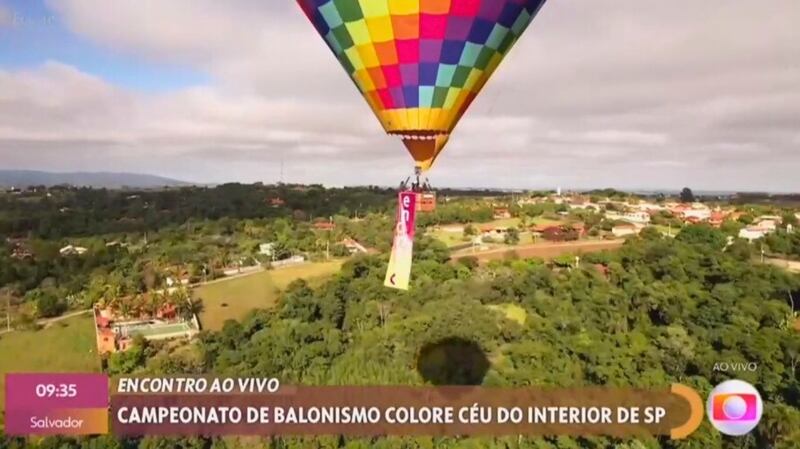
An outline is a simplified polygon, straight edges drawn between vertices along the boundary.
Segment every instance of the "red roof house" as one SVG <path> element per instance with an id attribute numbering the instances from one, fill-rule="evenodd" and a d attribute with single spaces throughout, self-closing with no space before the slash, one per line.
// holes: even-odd
<path id="1" fill-rule="evenodd" d="M 335 224 L 332 222 L 317 222 L 313 225 L 316 230 L 329 231 L 335 229 Z"/>

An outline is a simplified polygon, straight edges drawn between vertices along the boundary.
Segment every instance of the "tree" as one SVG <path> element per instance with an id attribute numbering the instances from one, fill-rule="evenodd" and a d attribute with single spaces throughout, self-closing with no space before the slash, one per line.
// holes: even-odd
<path id="1" fill-rule="evenodd" d="M 671 375 L 679 377 L 685 373 L 687 365 L 694 359 L 694 340 L 690 337 L 685 329 L 679 326 L 668 326 L 655 343 L 660 350 L 664 369 Z"/>
<path id="2" fill-rule="evenodd" d="M 736 239 L 733 243 L 726 248 L 726 252 L 733 257 L 740 261 L 744 262 L 749 261 L 753 254 L 753 248 L 751 244 L 747 241 L 743 239 Z"/>
<path id="3" fill-rule="evenodd" d="M 649 240 L 659 240 L 663 238 L 662 234 L 656 227 L 652 226 L 648 226 L 641 230 L 639 235 L 642 239 Z"/>
<path id="4" fill-rule="evenodd" d="M 359 209 L 359 221 L 336 217 L 331 243 L 349 236 L 385 253 L 352 257 L 334 277 L 293 285 L 271 301 L 237 321 L 227 321 L 220 331 L 203 331 L 190 348 L 137 340 L 130 351 L 110 356 L 109 373 L 181 373 L 279 377 L 286 383 L 312 385 L 420 385 L 420 349 L 454 338 L 466 342 L 454 349 L 474 348 L 486 354 L 492 366 L 480 381 L 485 385 L 500 387 L 539 385 L 571 387 L 611 385 L 659 389 L 679 380 L 705 393 L 730 374 L 712 371 L 715 361 L 757 362 L 760 370 L 740 375 L 760 388 L 767 403 L 760 429 L 741 439 L 724 438 L 706 422 L 690 439 L 678 441 L 643 437 L 635 440 L 594 437 L 425 438 L 275 437 L 241 442 L 228 439 L 149 437 L 115 442 L 113 438 L 49 438 L 29 441 L 0 439 L 0 449 L 46 447 L 55 449 L 164 448 L 243 449 L 247 447 L 353 449 L 406 447 L 552 449 L 557 448 L 694 449 L 797 449 L 799 425 L 788 411 L 798 407 L 800 358 L 790 305 L 800 290 L 800 278 L 776 267 L 751 263 L 752 245 L 740 239 L 727 246 L 726 238 L 736 234 L 737 222 L 721 231 L 692 225 L 676 239 L 658 238 L 651 230 L 614 251 L 581 255 L 580 262 L 568 255 L 548 263 L 519 255 L 482 264 L 468 257 L 450 265 L 448 248 L 432 239 L 419 238 L 413 269 L 413 289 L 400 293 L 383 287 L 391 236 L 394 192 L 376 188 L 331 189 L 228 185 L 215 188 L 184 189 L 140 193 L 68 189 L 59 194 L 76 215 L 58 212 L 61 203 L 22 202 L 0 193 L 0 249 L 7 236 L 33 234 L 76 236 L 92 257 L 60 258 L 57 250 L 65 243 L 49 237 L 32 245 L 54 257 L 17 260 L 0 251 L 0 285 L 15 285 L 14 299 L 25 296 L 31 304 L 45 291 L 58 298 L 86 290 L 87 305 L 101 300 L 134 310 L 136 297 L 143 294 L 146 267 L 170 267 L 181 259 L 184 266 L 213 267 L 212 261 L 235 261 L 253 254 L 259 242 L 281 242 L 290 252 L 319 252 L 318 236 L 294 209 L 316 218 Z M 492 211 L 485 200 L 456 197 L 434 213 L 421 216 L 431 224 L 490 222 Z M 800 255 L 800 238 L 780 229 L 765 240 L 767 245 Z M 554 214 L 556 204 L 521 205 L 514 215 Z M 115 254 L 105 250 L 105 242 L 83 243 L 118 232 L 113 238 L 132 246 Z M 451 371 L 465 379 L 470 364 L 457 357 Z M 677 226 L 674 216 L 655 216 L 652 223 Z M 287 206 L 273 209 L 263 198 L 282 198 Z M 588 226 L 601 217 L 577 212 Z M 433 351 L 433 359 L 454 360 L 444 351 Z M 758 206 L 753 215 L 781 213 Z M 609 192 L 596 195 L 622 198 L 626 195 Z"/>
<path id="5" fill-rule="evenodd" d="M 800 410 L 783 404 L 770 404 L 770 407 L 765 406 L 764 417 L 758 429 L 761 437 L 766 440 L 771 447 L 775 447 L 779 442 L 792 440 L 797 441 L 792 435 L 800 436 Z"/>
<path id="6" fill-rule="evenodd" d="M 739 235 L 740 230 L 744 227 L 744 224 L 738 221 L 730 220 L 725 220 L 720 226 L 720 230 L 724 233 L 731 236 L 735 237 Z"/>
<path id="7" fill-rule="evenodd" d="M 795 215 L 794 211 L 790 211 L 785 213 L 782 216 L 782 224 L 783 224 L 785 228 L 787 225 L 791 225 L 795 228 L 797 228 L 799 223 L 798 217 Z"/>
<path id="8" fill-rule="evenodd" d="M 720 251 L 727 244 L 727 238 L 722 232 L 709 226 L 704 224 L 692 225 L 684 227 L 676 236 L 676 240 L 686 243 L 693 244 L 701 244 L 708 245 Z"/>
<path id="9" fill-rule="evenodd" d="M 520 242 L 519 230 L 515 228 L 509 228 L 506 232 L 506 234 L 504 238 L 504 242 L 509 245 L 516 245 Z"/>
<path id="10" fill-rule="evenodd" d="M 142 439 L 138 446 L 139 449 L 205 449 L 209 447 L 210 443 L 204 439 L 196 437 L 188 438 L 161 437 L 153 436 L 147 436 Z"/>
<path id="11" fill-rule="evenodd" d="M 121 352 L 116 352 L 111 355 L 108 360 L 108 370 L 110 375 L 128 374 L 132 373 L 136 370 L 144 365 L 146 361 L 146 351 L 149 344 L 141 335 L 137 335 L 134 340 L 131 346 L 128 350 Z"/>
<path id="12" fill-rule="evenodd" d="M 462 257 L 458 259 L 458 263 L 466 267 L 471 271 L 475 269 L 479 266 L 479 261 L 477 257 L 471 256 L 465 256 L 467 257 Z"/>
<path id="13" fill-rule="evenodd" d="M 468 224 L 464 227 L 463 231 L 463 235 L 468 238 L 477 235 L 478 233 L 477 229 L 472 224 Z"/>
<path id="14" fill-rule="evenodd" d="M 680 198 L 681 202 L 687 203 L 691 203 L 695 202 L 695 197 L 692 191 L 689 187 L 684 187 L 680 193 Z"/>
<path id="15" fill-rule="evenodd" d="M 61 315 L 66 309 L 66 303 L 51 293 L 39 291 L 36 300 L 36 312 L 38 317 L 45 318 L 49 318 Z"/>
<path id="16" fill-rule="evenodd" d="M 304 322 L 314 321 L 321 318 L 321 312 L 320 305 L 313 291 L 305 280 L 300 279 L 292 282 L 288 287 L 282 301 L 281 316 L 290 319 L 297 319 Z"/>

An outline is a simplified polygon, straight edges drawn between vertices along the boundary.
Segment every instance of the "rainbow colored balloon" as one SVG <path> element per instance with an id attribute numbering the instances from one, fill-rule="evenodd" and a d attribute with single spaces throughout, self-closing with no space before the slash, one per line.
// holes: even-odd
<path id="1" fill-rule="evenodd" d="M 421 170 L 428 170 L 442 150 L 455 126 L 511 48 L 534 18 L 546 0 L 297 0 L 300 6 L 351 77 L 388 133 L 400 136 Z"/>

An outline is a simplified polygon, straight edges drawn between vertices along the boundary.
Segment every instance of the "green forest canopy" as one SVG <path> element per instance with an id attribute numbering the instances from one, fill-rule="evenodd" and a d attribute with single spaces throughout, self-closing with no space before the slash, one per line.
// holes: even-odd
<path id="1" fill-rule="evenodd" d="M 418 352 L 425 344 L 455 338 L 476 343 L 491 362 L 480 384 L 494 386 L 552 385 L 557 386 L 601 385 L 662 387 L 678 381 L 705 393 L 732 374 L 713 371 L 716 362 L 756 362 L 757 372 L 736 374 L 759 387 L 766 403 L 764 419 L 755 433 L 740 439 L 724 439 L 706 423 L 690 440 L 676 442 L 659 439 L 620 441 L 609 438 L 442 438 L 414 437 L 374 439 L 353 438 L 177 439 L 154 437 L 120 442 L 108 437 L 84 440 L 46 439 L 37 443 L 40 448 L 317 448 L 692 448 L 794 448 L 800 439 L 799 337 L 792 329 L 788 295 L 800 290 L 799 278 L 776 268 L 752 263 L 748 252 L 723 251 L 716 238 L 705 231 L 691 230 L 673 240 L 649 234 L 647 239 L 632 239 L 619 252 L 587 255 L 581 268 L 555 270 L 536 260 L 508 260 L 481 267 L 470 264 L 447 263 L 448 251 L 440 244 L 424 238 L 416 255 L 413 288 L 409 293 L 398 293 L 381 287 L 387 259 L 381 256 L 365 256 L 348 262 L 339 275 L 316 289 L 300 281 L 288 287 L 276 309 L 256 311 L 241 322 L 228 321 L 220 332 L 202 334 L 194 357 L 180 357 L 150 346 L 119 355 L 131 359 L 114 366 L 127 372 L 170 373 L 216 373 L 249 376 L 277 376 L 285 382 L 320 385 L 383 384 L 423 385 L 426 381 L 416 368 Z M 507 318 L 498 305 L 515 305 L 526 313 L 524 322 Z M 22 441 L 8 440 L 1 447 L 26 447 Z M 607 277 L 594 264 L 608 266 Z"/>

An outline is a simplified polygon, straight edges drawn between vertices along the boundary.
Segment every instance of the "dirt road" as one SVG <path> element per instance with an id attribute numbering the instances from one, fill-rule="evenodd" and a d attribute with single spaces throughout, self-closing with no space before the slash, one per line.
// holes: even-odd
<path id="1" fill-rule="evenodd" d="M 71 318 L 77 316 L 86 314 L 91 313 L 91 309 L 87 309 L 73 312 L 56 317 L 52 318 L 42 319 L 37 320 L 37 325 L 43 328 L 47 328 L 54 323 Z M 0 332 L 0 335 L 10 332 L 12 332 L 16 329 L 8 329 L 4 327 Z M 1 321 L 4 325 L 5 320 Z"/>

